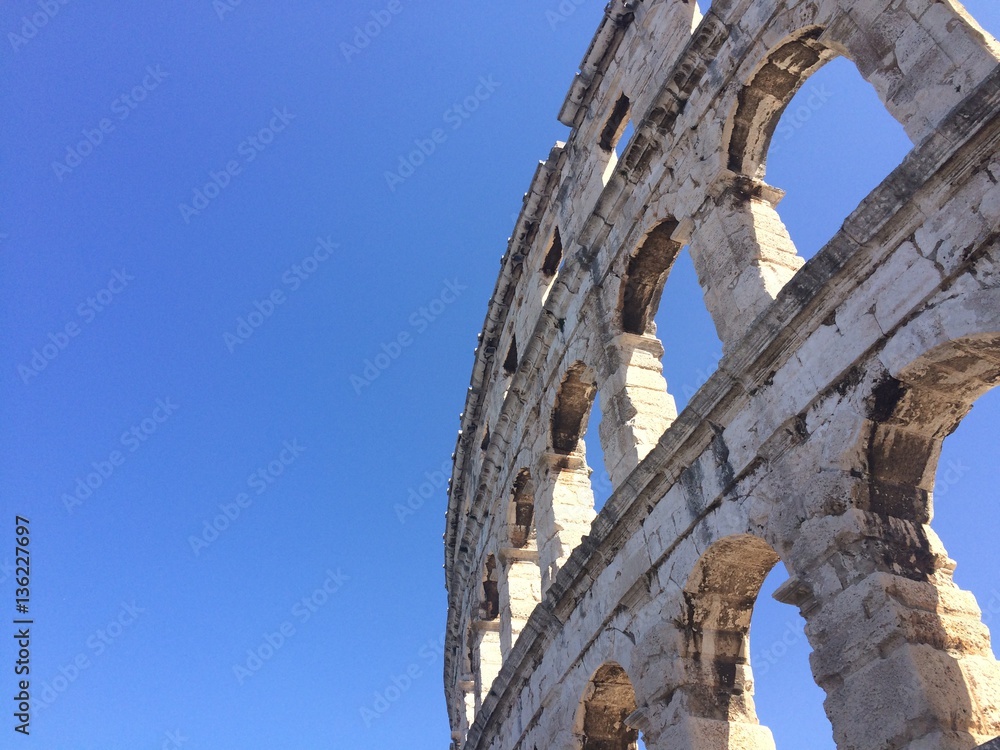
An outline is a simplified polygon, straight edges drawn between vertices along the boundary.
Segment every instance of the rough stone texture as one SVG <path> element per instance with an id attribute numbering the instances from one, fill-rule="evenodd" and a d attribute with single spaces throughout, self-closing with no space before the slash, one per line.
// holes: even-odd
<path id="1" fill-rule="evenodd" d="M 942 441 L 1000 375 L 1000 48 L 953 0 L 715 0 L 706 16 L 684 0 L 613 0 L 558 116 L 573 131 L 535 171 L 488 307 L 457 444 L 445 535 L 445 565 L 449 604 L 444 680 L 454 746 L 470 750 L 631 749 L 640 731 L 651 750 L 773 749 L 771 733 L 757 722 L 748 641 L 750 616 L 763 579 L 780 559 L 791 576 L 774 597 L 800 608 L 838 749 L 851 750 L 972 750 L 1000 734 L 1000 673 L 976 600 L 952 581 L 953 564 L 931 526 L 934 476 Z M 764 182 L 767 149 L 783 108 L 812 72 L 837 55 L 849 57 L 914 143 L 912 153 L 855 210 L 821 252 L 804 265 L 774 208 L 784 193 Z M 664 380 L 653 318 L 670 266 L 683 246 L 689 246 L 707 306 L 725 347 L 723 361 L 679 416 Z M 599 434 L 614 493 L 595 515 L 583 434 L 597 392 L 604 408 Z M 618 142 L 629 117 L 636 128 L 628 144 Z"/>

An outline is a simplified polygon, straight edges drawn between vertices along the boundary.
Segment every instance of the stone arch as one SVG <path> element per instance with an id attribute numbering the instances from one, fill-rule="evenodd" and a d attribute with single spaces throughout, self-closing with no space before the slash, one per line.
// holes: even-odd
<path id="1" fill-rule="evenodd" d="M 888 371 L 870 390 L 866 403 L 866 426 L 862 431 L 859 450 L 869 481 L 868 491 L 861 496 L 857 507 L 875 514 L 928 524 L 933 516 L 932 497 L 934 477 L 943 439 L 950 434 L 982 395 L 1000 383 L 1000 289 L 977 290 L 954 295 L 909 323 L 887 344 L 880 358 Z"/>
<path id="2" fill-rule="evenodd" d="M 507 518 L 509 543 L 513 547 L 519 549 L 534 549 L 537 544 L 537 537 L 534 516 L 534 488 L 530 472 L 527 468 L 523 468 L 517 474 L 512 488 Z"/>
<path id="3" fill-rule="evenodd" d="M 536 498 L 535 514 L 538 536 L 538 550 L 543 592 L 547 589 L 559 569 L 586 533 L 595 514 L 593 493 L 583 437 L 597 391 L 595 372 L 579 359 L 567 368 L 552 403 L 546 452 L 539 456 L 535 472 Z"/>
<path id="4" fill-rule="evenodd" d="M 767 152 L 777 124 L 785 108 L 807 79 L 827 62 L 837 56 L 836 52 L 821 41 L 822 27 L 812 26 L 801 30 L 772 50 L 760 64 L 739 93 L 730 119 L 727 155 L 727 167 L 730 171 L 757 179 L 763 179 Z"/>
<path id="5" fill-rule="evenodd" d="M 574 733 L 579 739 L 578 750 L 637 750 L 638 731 L 627 724 L 626 719 L 636 711 L 636 696 L 632 682 L 623 668 L 616 661 L 603 664 L 593 675 L 584 690 L 574 724 Z"/>
<path id="6" fill-rule="evenodd" d="M 471 631 L 471 658 L 475 686 L 477 712 L 488 693 L 502 666 L 502 652 L 500 638 L 500 623 L 499 570 L 495 554 L 489 553 L 483 563 L 477 600 Z"/>
<path id="7" fill-rule="evenodd" d="M 748 737 L 745 747 L 760 748 L 774 747 L 769 730 L 759 726 L 752 699 L 753 683 L 749 662 L 749 628 L 754 605 L 762 583 L 779 558 L 773 548 L 761 538 L 748 534 L 737 534 L 720 539 L 710 546 L 697 561 L 683 589 L 683 597 L 686 611 L 682 629 L 682 652 L 685 668 L 683 689 L 687 713 L 698 722 L 722 722 L 742 725 L 739 731 Z M 735 729 L 725 726 L 724 732 L 727 736 Z"/>
<path id="8" fill-rule="evenodd" d="M 580 361 L 570 366 L 559 387 L 553 409 L 551 424 L 551 447 L 555 453 L 565 455 L 580 453 L 582 449 L 582 439 L 597 388 L 593 371 Z"/>
<path id="9" fill-rule="evenodd" d="M 501 553 L 501 572 L 499 580 L 501 609 L 500 640 L 502 652 L 505 658 L 515 644 L 531 613 L 541 599 L 541 579 L 538 560 L 536 524 L 534 515 L 535 505 L 535 488 L 530 472 L 527 468 L 519 470 L 514 480 L 507 509 L 507 527 L 506 538 L 508 545 Z"/>
<path id="10" fill-rule="evenodd" d="M 805 80 L 832 58 L 841 55 L 851 60 L 862 76 L 875 90 L 886 109 L 902 126 L 913 143 L 919 143 L 982 81 L 990 75 L 1000 59 L 1000 45 L 954 0 L 917 0 L 888 11 L 879 4 L 860 6 L 852 0 L 813 2 L 789 0 L 768 23 L 774 34 L 785 34 L 784 39 L 771 46 L 739 92 L 729 127 L 728 169 L 759 179 L 758 169 L 781 111 Z M 737 3 L 721 1 L 712 13 L 726 18 Z"/>
<path id="11" fill-rule="evenodd" d="M 931 526 L 933 482 L 942 444 L 980 396 L 1000 382 L 1000 327 L 995 326 L 1000 310 L 996 292 L 958 295 L 911 321 L 889 343 L 880 358 L 895 364 L 886 372 L 876 367 L 870 379 L 857 385 L 858 408 L 862 412 L 853 441 L 845 446 L 841 461 L 851 469 L 842 481 L 842 506 L 828 508 L 832 513 L 806 522 L 793 551 L 793 578 L 774 596 L 799 607 L 807 622 L 814 677 L 827 694 L 825 705 L 838 746 L 866 746 L 970 748 L 1000 734 L 1000 664 L 995 660 L 975 596 L 959 588 L 952 577 L 955 566 Z M 976 299 L 995 306 L 981 318 L 971 314 Z M 893 706 L 892 712 L 860 710 L 871 703 Z M 950 313 L 952 325 L 940 325 Z M 956 317 L 955 305 L 966 314 Z"/>
<path id="12" fill-rule="evenodd" d="M 547 248 L 542 262 L 541 269 L 543 276 L 551 278 L 556 275 L 560 264 L 562 260 L 564 251 L 560 231 L 558 226 L 554 228 L 552 237 Z"/>
<path id="13" fill-rule="evenodd" d="M 665 219 L 657 224 L 646 236 L 638 249 L 628 260 L 623 283 L 620 302 L 622 330 L 626 333 L 641 335 L 650 333 L 663 288 L 672 263 L 682 249 L 682 244 L 670 238 L 679 225 L 674 219 Z"/>
<path id="14" fill-rule="evenodd" d="M 632 719 L 652 748 L 682 747 L 703 750 L 775 750 L 771 731 L 759 723 L 753 701 L 753 681 L 749 661 L 749 631 L 752 612 L 763 581 L 779 559 L 772 546 L 759 537 L 740 531 L 717 538 L 696 559 L 682 586 L 661 611 L 673 614 L 660 627 L 649 630 L 638 644 L 643 656 L 642 691 L 650 697 Z M 741 514 L 729 512 L 713 521 L 729 528 L 731 522 L 745 529 Z M 688 554 L 701 548 L 701 544 L 688 546 Z M 683 565 L 677 573 L 690 570 Z"/>

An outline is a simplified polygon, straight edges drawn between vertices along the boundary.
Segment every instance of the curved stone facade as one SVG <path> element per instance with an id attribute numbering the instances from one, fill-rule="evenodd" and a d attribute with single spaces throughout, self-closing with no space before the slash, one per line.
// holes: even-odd
<path id="1" fill-rule="evenodd" d="M 516 225 L 484 323 L 456 450 L 445 532 L 445 566 L 449 603 L 444 681 L 454 745 L 472 750 L 626 750 L 641 730 L 646 747 L 658 750 L 774 748 L 770 732 L 756 720 L 748 645 L 750 615 L 764 577 L 780 559 L 792 576 L 774 596 L 800 608 L 838 749 L 969 750 L 1000 735 L 1000 673 L 976 600 L 952 581 L 953 564 L 931 527 L 933 479 L 942 442 L 984 392 L 1000 379 L 1000 47 L 954 0 L 716 0 L 703 17 L 692 0 L 613 0 L 558 116 L 573 132 L 537 169 Z M 782 110 L 811 74 L 836 55 L 850 59 L 915 145 L 904 161 L 867 197 L 820 252 L 804 264 L 775 210 L 783 191 L 764 183 L 767 150 Z M 662 373 L 663 348 L 651 323 L 672 262 L 687 246 L 725 353 L 718 368 L 679 416 Z M 596 515 L 582 436 L 597 393 L 603 406 L 599 437 L 614 492 Z"/>

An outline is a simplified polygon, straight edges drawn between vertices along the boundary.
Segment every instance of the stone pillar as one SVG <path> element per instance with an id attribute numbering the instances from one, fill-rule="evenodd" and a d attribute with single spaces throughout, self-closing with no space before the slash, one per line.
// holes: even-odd
<path id="1" fill-rule="evenodd" d="M 541 579 L 538 561 L 538 552 L 532 549 L 520 548 L 508 548 L 501 551 L 502 574 L 500 580 L 501 619 L 500 630 L 500 639 L 502 655 L 505 660 L 513 647 L 529 616 L 541 599 Z"/>
<path id="2" fill-rule="evenodd" d="M 626 720 L 628 724 L 640 730 L 647 750 L 775 750 L 775 745 L 771 731 L 754 720 L 736 717 L 731 719 L 706 717 L 697 705 L 698 701 L 681 692 L 675 692 L 668 703 L 657 702 L 639 709 Z M 718 708 L 724 712 L 726 708 L 719 703 Z"/>
<path id="3" fill-rule="evenodd" d="M 474 630 L 478 654 L 479 684 L 479 693 L 477 706 L 481 706 L 487 695 L 502 666 L 502 657 L 500 645 L 500 622 L 498 618 L 493 620 L 477 620 L 474 625 Z"/>
<path id="4" fill-rule="evenodd" d="M 478 703 L 475 686 L 475 677 L 472 673 L 463 675 L 458 685 L 463 698 L 462 724 L 452 734 L 452 738 L 456 747 L 461 748 L 464 744 L 468 730 L 474 722 L 478 707 Z"/>
<path id="5" fill-rule="evenodd" d="M 546 453 L 539 458 L 537 471 L 532 473 L 536 478 L 535 518 L 541 579 L 541 592 L 543 596 L 559 569 L 590 529 L 590 525 L 595 515 L 593 494 L 590 481 L 590 472 L 583 452 L 576 452 L 572 454 Z"/>
<path id="6" fill-rule="evenodd" d="M 691 239 L 690 250 L 707 306 L 726 352 L 740 340 L 754 321 L 771 303 L 777 294 L 803 263 L 776 210 L 784 192 L 761 181 L 725 172 L 713 192 L 716 198 L 708 201 L 702 215 L 695 220 L 697 226 Z"/>
<path id="7" fill-rule="evenodd" d="M 614 350 L 611 360 L 617 362 L 617 368 L 605 381 L 601 393 L 603 412 L 599 430 L 605 465 L 608 469 L 613 487 L 617 488 L 654 446 L 677 415 L 674 399 L 668 392 L 662 373 L 663 346 L 659 340 L 651 336 L 622 333 L 613 339 L 610 345 Z"/>
<path id="8" fill-rule="evenodd" d="M 793 577 L 774 594 L 779 601 L 797 605 L 807 621 L 806 633 L 814 650 L 811 659 L 814 677 L 827 694 L 825 705 L 838 747 L 852 748 L 875 747 L 897 750 L 968 750 L 1000 734 L 1000 667 L 992 655 L 989 635 L 974 597 L 954 584 L 952 576 L 954 565 L 929 525 L 852 508 L 841 515 L 814 518 L 804 522 L 792 553 Z"/>

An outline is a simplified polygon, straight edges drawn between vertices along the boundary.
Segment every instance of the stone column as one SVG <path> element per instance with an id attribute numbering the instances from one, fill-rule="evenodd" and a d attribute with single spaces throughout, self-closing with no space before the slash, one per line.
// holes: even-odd
<path id="1" fill-rule="evenodd" d="M 814 651 L 810 659 L 817 682 L 828 693 L 825 705 L 838 747 L 891 748 L 901 750 L 967 750 L 1000 734 L 1000 668 L 991 651 L 989 635 L 974 597 L 953 584 L 953 565 L 936 535 L 926 524 L 851 508 L 841 515 L 812 518 L 804 523 L 793 548 L 793 577 L 774 594 L 779 601 L 797 605 L 807 620 L 806 632 Z"/>
<path id="2" fill-rule="evenodd" d="M 481 706 L 487 695 L 502 666 L 502 657 L 500 645 L 500 622 L 499 618 L 491 620 L 477 620 L 474 625 L 474 630 L 478 654 L 479 684 L 480 691 L 477 705 Z"/>
<path id="3" fill-rule="evenodd" d="M 656 740 L 651 733 L 645 741 L 647 750 L 777 750 L 772 735 L 768 728 L 759 724 L 711 719 L 689 715 L 676 716 L 674 721 L 662 731 L 656 734 Z"/>
<path id="4" fill-rule="evenodd" d="M 614 350 L 612 361 L 617 361 L 617 369 L 606 378 L 601 393 L 603 412 L 599 430 L 605 465 L 608 469 L 613 487 L 617 488 L 620 484 L 656 444 L 666 429 L 675 420 L 677 413 L 674 398 L 668 392 L 662 373 L 663 346 L 656 337 L 622 333 L 613 339 L 610 345 Z"/>
<path id="5" fill-rule="evenodd" d="M 545 453 L 538 459 L 538 470 L 534 472 L 536 493 L 535 500 L 535 516 L 542 595 L 544 595 L 559 569 L 590 529 L 590 525 L 595 515 L 593 494 L 590 481 L 590 472 L 582 451 L 571 454 Z"/>
<path id="6" fill-rule="evenodd" d="M 715 717 L 705 716 L 704 706 L 699 706 L 700 701 L 692 697 L 690 693 L 680 690 L 672 694 L 668 702 L 655 702 L 638 710 L 627 719 L 627 723 L 641 731 L 647 750 L 776 750 L 773 736 L 768 728 L 747 717 L 717 718 L 729 710 L 724 701 L 716 703 Z"/>
<path id="7" fill-rule="evenodd" d="M 690 242 L 690 250 L 707 306 L 726 352 L 740 340 L 754 321 L 771 303 L 777 294 L 803 263 L 776 210 L 784 192 L 761 181 L 725 172 L 719 179 L 710 199 L 695 222 L 696 227 Z"/>
<path id="8" fill-rule="evenodd" d="M 501 551 L 502 572 L 500 582 L 501 619 L 500 630 L 500 639 L 502 655 L 505 659 L 513 647 L 529 616 L 541 599 L 541 579 L 538 561 L 538 553 L 535 549 L 519 548 L 507 548 Z"/>

